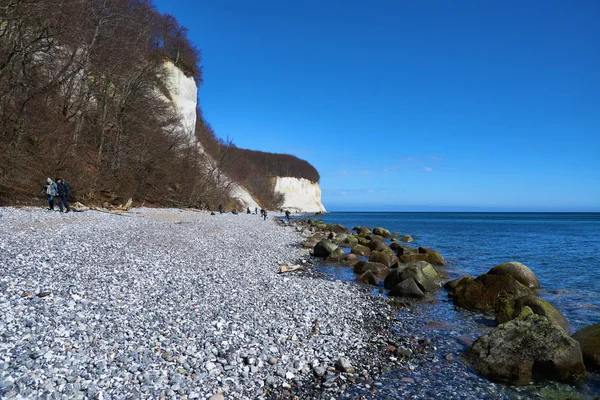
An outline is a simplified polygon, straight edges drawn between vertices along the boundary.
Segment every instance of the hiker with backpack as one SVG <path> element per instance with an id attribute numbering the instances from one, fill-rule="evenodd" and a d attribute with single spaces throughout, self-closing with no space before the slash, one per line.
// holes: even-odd
<path id="1" fill-rule="evenodd" d="M 66 213 L 71 212 L 68 203 L 67 198 L 71 189 L 71 187 L 68 183 L 57 177 L 55 180 L 57 188 L 58 205 L 61 213 L 63 212 L 63 203 L 66 209 Z"/>

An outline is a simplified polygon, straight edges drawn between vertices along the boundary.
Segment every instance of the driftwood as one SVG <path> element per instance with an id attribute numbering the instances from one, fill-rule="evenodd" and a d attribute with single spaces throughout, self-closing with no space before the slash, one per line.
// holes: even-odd
<path id="1" fill-rule="evenodd" d="M 73 211 L 80 212 L 86 211 L 90 210 L 90 208 L 79 202 L 76 202 L 72 204 L 71 203 L 70 207 Z"/>
<path id="2" fill-rule="evenodd" d="M 279 268 L 279 273 L 285 273 L 289 272 L 300 271 L 304 270 L 304 267 L 300 265 L 280 265 Z"/>

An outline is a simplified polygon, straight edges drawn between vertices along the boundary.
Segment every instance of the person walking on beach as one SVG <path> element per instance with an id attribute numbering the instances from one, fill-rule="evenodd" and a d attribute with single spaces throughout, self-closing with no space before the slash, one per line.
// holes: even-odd
<path id="1" fill-rule="evenodd" d="M 48 210 L 54 210 L 54 197 L 56 196 L 57 192 L 57 187 L 56 183 L 51 180 L 51 178 L 47 177 L 46 192 L 49 206 Z"/>
<path id="2" fill-rule="evenodd" d="M 263 209 L 261 209 L 261 215 L 262 215 L 264 220 L 266 220 L 267 216 L 267 211 Z"/>
<path id="3" fill-rule="evenodd" d="M 255 214 L 258 214 L 258 209 L 259 208 L 255 207 Z"/>
<path id="4" fill-rule="evenodd" d="M 290 222 L 290 211 L 288 210 L 285 211 L 285 216 L 287 220 L 288 225 Z"/>
<path id="5" fill-rule="evenodd" d="M 218 206 L 218 210 L 221 215 L 223 212 L 223 208 L 221 204 Z"/>
<path id="6" fill-rule="evenodd" d="M 247 214 L 251 214 L 250 208 L 248 206 L 247 209 Z"/>
<path id="7" fill-rule="evenodd" d="M 62 179 L 57 177 L 55 181 L 56 181 L 58 201 L 59 208 L 61 213 L 63 212 L 63 204 L 66 209 L 66 213 L 70 212 L 70 208 L 68 204 L 67 198 L 69 194 L 70 189 L 70 185 L 62 180 Z"/>

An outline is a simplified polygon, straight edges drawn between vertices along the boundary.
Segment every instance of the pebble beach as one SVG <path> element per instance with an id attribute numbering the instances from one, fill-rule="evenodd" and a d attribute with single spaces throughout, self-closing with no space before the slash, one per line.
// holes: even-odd
<path id="1" fill-rule="evenodd" d="M 335 398 L 354 381 L 371 382 L 375 391 L 381 364 L 381 348 L 395 339 L 394 346 L 402 343 L 386 328 L 395 314 L 386 301 L 369 295 L 368 291 L 350 283 L 323 279 L 308 272 L 279 274 L 279 264 L 310 264 L 307 250 L 300 248 L 302 238 L 298 232 L 256 215 L 216 215 L 190 210 L 140 208 L 120 215 L 93 211 L 63 214 L 38 208 L 0 208 L 0 387 L 0 398 L 104 399 L 155 398 L 205 399 L 304 398 Z M 402 363 L 393 357 L 385 363 Z"/>

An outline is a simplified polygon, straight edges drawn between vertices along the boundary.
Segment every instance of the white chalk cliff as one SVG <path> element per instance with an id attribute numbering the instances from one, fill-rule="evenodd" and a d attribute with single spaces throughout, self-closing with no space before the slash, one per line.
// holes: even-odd
<path id="1" fill-rule="evenodd" d="M 200 152 L 208 156 L 203 149 L 202 144 L 198 142 L 195 135 L 197 99 L 197 86 L 195 81 L 192 77 L 188 77 L 177 67 L 171 62 L 165 62 L 165 86 L 168 92 L 166 100 L 172 103 L 177 113 L 181 116 L 179 126 L 174 128 L 191 143 L 195 144 Z M 303 212 L 311 212 L 326 211 L 321 201 L 321 190 L 318 184 L 309 180 L 287 177 L 276 177 L 275 191 L 284 195 L 285 199 L 282 208 L 290 209 Z M 219 174 L 222 185 L 229 185 L 231 189 L 231 197 L 237 200 L 244 208 L 248 207 L 252 209 L 261 207 L 247 190 L 239 184 L 233 182 L 223 173 L 213 168 L 213 172 Z M 208 157 L 210 163 L 215 161 Z"/>
<path id="2" fill-rule="evenodd" d="M 285 198 L 282 208 L 303 212 L 325 212 L 326 210 L 321 201 L 321 189 L 319 184 L 303 178 L 283 177 L 276 177 L 275 192 L 284 194 Z"/>

